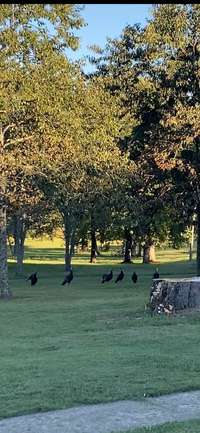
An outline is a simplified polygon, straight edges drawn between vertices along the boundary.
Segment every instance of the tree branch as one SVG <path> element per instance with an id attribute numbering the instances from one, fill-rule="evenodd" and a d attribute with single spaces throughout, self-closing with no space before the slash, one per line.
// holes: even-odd
<path id="1" fill-rule="evenodd" d="M 2 132 L 3 134 L 4 136 L 7 130 L 16 126 L 17 125 L 13 123 L 13 124 L 8 125 L 4 128 Z"/>
<path id="2" fill-rule="evenodd" d="M 29 136 L 16 139 L 11 140 L 13 139 L 7 141 L 7 142 L 4 146 L 4 148 L 7 148 L 9 145 L 18 143 L 29 140 L 29 139 L 33 138 L 33 135 L 31 135 Z"/>

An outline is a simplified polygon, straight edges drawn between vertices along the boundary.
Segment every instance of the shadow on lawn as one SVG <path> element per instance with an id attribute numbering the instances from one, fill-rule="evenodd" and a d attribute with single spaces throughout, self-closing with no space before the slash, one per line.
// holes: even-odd
<path id="1" fill-rule="evenodd" d="M 38 258 L 49 259 L 53 259 L 57 260 L 65 258 L 64 257 L 64 248 L 33 248 L 26 246 L 25 249 L 25 259 L 29 259 L 34 258 L 32 259 Z"/>
<path id="2" fill-rule="evenodd" d="M 74 272 L 74 276 L 77 273 L 83 277 L 88 278 L 89 275 L 100 275 L 113 269 L 114 277 L 115 277 L 122 267 L 125 273 L 132 274 L 133 270 L 137 272 L 139 277 L 141 276 L 146 277 L 152 276 L 156 266 L 158 267 L 161 278 L 174 277 L 180 278 L 183 277 L 196 275 L 196 261 L 177 260 L 173 262 L 170 260 L 164 263 L 144 264 L 137 262 L 133 262 L 133 264 L 121 264 L 121 257 L 104 256 L 98 258 L 96 263 L 94 264 L 89 263 L 89 255 L 85 254 L 75 256 L 72 262 Z M 63 251 L 62 249 L 59 257 L 63 259 L 63 263 L 41 263 L 38 261 L 46 259 L 46 250 L 41 258 L 41 256 L 35 252 L 34 256 L 30 255 L 26 255 L 26 259 L 37 259 L 38 263 L 24 263 L 24 272 L 23 277 L 19 277 L 15 276 L 16 264 L 14 263 L 9 263 L 9 267 L 11 274 L 20 279 L 29 275 L 34 272 L 39 272 L 41 278 L 54 278 L 54 275 L 60 274 L 61 278 L 65 273 Z M 55 258 L 53 254 L 49 253 L 49 260 L 57 258 L 59 258 L 56 254 L 58 248 L 55 251 Z M 76 261 L 83 260 L 82 263 Z"/>

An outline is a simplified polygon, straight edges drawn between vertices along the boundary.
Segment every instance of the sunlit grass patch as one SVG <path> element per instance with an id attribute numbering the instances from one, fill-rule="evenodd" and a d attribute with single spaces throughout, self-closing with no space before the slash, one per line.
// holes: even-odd
<path id="1" fill-rule="evenodd" d="M 1 384 L 0 403 L 0 416 L 4 417 L 22 413 L 28 413 L 69 407 L 86 403 L 94 403 L 126 399 L 142 399 L 144 395 L 154 396 L 174 392 L 200 388 L 200 369 L 199 365 L 200 353 L 199 337 L 200 333 L 200 318 L 198 313 L 177 315 L 173 317 L 150 317 L 143 308 L 148 300 L 154 265 L 143 265 L 137 262 L 132 265 L 121 265 L 121 259 L 105 254 L 94 264 L 89 264 L 89 254 L 73 258 L 74 279 L 69 287 L 61 285 L 64 274 L 63 250 L 60 246 L 49 248 L 42 242 L 35 249 L 31 243 L 27 243 L 24 279 L 15 277 L 15 264 L 9 263 L 10 286 L 14 295 L 13 301 L 0 301 L 1 362 L 0 367 Z M 188 276 L 195 272 L 195 263 L 184 259 L 180 252 L 180 261 L 168 261 L 168 255 L 161 252 L 164 262 L 159 264 L 160 274 L 164 276 Z M 116 285 L 113 280 L 107 284 L 101 284 L 101 275 L 112 268 L 115 277 L 122 266 L 125 273 L 125 279 Z M 32 289 L 29 282 L 25 281 L 25 277 L 37 269 L 39 281 Z M 138 283 L 134 286 L 130 277 L 134 269 L 138 274 Z"/>

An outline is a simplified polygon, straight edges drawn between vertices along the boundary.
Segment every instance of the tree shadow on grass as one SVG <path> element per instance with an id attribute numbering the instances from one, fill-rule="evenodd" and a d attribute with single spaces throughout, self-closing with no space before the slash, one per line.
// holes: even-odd
<path id="1" fill-rule="evenodd" d="M 173 262 L 169 261 L 164 263 L 156 263 L 144 264 L 136 262 L 132 264 L 121 264 L 121 258 L 117 257 L 104 257 L 98 258 L 96 263 L 93 264 L 89 263 L 89 255 L 78 255 L 73 258 L 72 263 L 74 274 L 78 274 L 86 278 L 93 275 L 97 275 L 101 276 L 104 272 L 109 272 L 112 268 L 114 273 L 114 278 L 121 269 L 123 269 L 125 273 L 131 275 L 133 271 L 136 271 L 140 277 L 152 277 L 155 267 L 158 267 L 161 278 L 174 277 L 180 278 L 183 277 L 196 276 L 196 260 L 190 261 L 181 260 Z M 63 263 L 57 263 L 53 262 L 47 263 L 40 263 L 40 261 L 46 259 L 46 255 L 44 254 L 41 260 L 39 255 L 35 255 L 34 260 L 37 259 L 37 262 L 24 263 L 24 279 L 33 272 L 39 272 L 42 279 L 43 277 L 54 278 L 54 275 L 59 275 L 63 276 L 66 272 L 64 266 L 64 258 L 62 255 Z M 18 277 L 15 275 L 16 269 L 16 263 L 9 263 L 9 269 L 11 273 L 11 278 L 14 274 L 14 277 L 19 279 L 23 277 Z M 49 255 L 49 259 L 55 260 L 53 255 Z M 57 254 L 56 250 L 55 254 Z"/>

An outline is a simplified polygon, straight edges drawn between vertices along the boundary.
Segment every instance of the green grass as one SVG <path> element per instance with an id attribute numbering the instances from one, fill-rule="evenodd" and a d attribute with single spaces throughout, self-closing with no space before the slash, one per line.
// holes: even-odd
<path id="1" fill-rule="evenodd" d="M 119 432 L 122 433 L 199 433 L 200 431 L 200 420 L 189 420 L 191 421 L 177 423 L 175 422 L 171 423 L 167 423 L 160 426 L 145 428 L 130 430 L 129 430 L 125 432 Z"/>
<path id="2" fill-rule="evenodd" d="M 14 263 L 9 263 L 10 285 L 14 294 L 13 301 L 0 301 L 0 328 L 1 350 L 0 375 L 1 379 L 0 406 L 0 417 L 64 408 L 82 404 L 112 401 L 122 399 L 142 399 L 144 394 L 151 396 L 200 388 L 200 337 L 200 320 L 199 313 L 177 315 L 173 317 L 150 317 L 144 310 L 144 305 L 148 300 L 154 266 L 141 264 L 138 259 L 136 265 L 122 265 L 126 275 L 123 283 L 117 285 L 113 282 L 101 285 L 101 275 L 112 268 L 115 274 L 120 270 L 120 259 L 107 254 L 100 258 L 97 264 L 89 265 L 89 256 L 83 255 L 74 259 L 74 280 L 69 288 L 61 286 L 63 275 L 63 253 L 61 241 L 49 245 L 45 242 L 35 241 L 27 244 L 25 266 L 25 276 L 37 269 L 39 276 L 39 282 L 33 289 L 25 279 L 16 277 Z M 162 276 L 188 276 L 195 274 L 195 264 L 186 260 L 188 255 L 182 251 L 165 251 L 158 254 L 159 268 Z M 139 282 L 134 287 L 130 279 L 133 269 L 139 274 Z"/>

